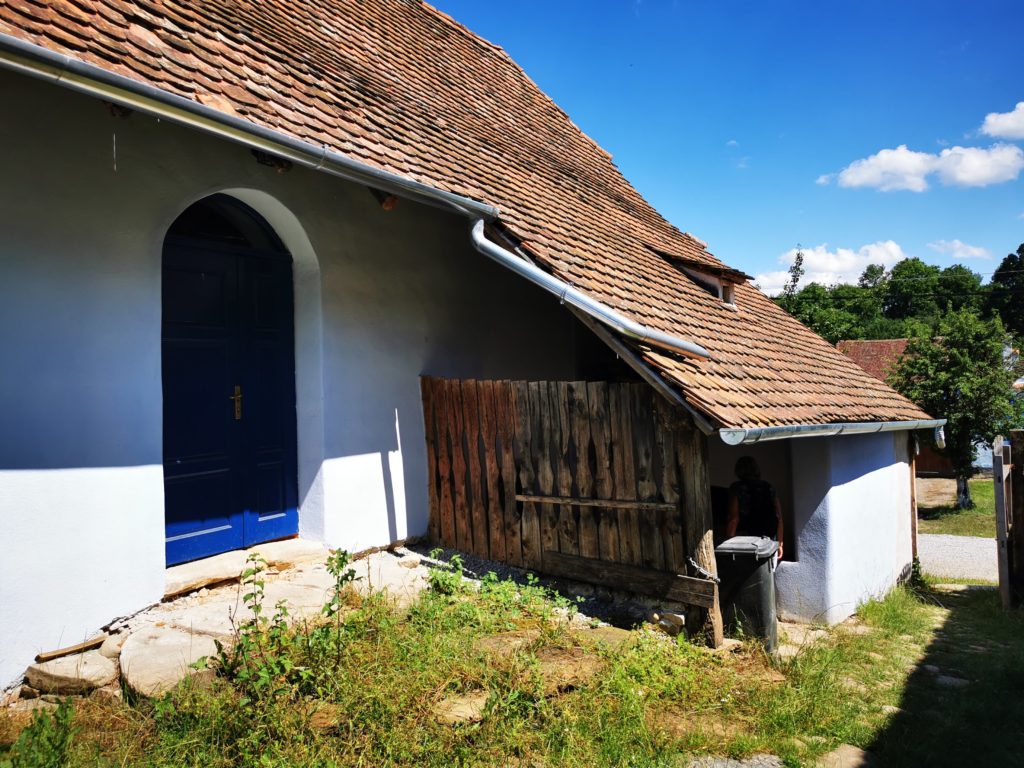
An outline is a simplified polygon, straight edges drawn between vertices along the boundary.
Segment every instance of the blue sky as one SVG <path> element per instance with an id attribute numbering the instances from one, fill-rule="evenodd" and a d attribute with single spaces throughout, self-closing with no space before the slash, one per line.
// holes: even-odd
<path id="1" fill-rule="evenodd" d="M 846 0 L 731 2 L 678 0 L 433 0 L 434 4 L 477 33 L 503 47 L 585 132 L 607 149 L 628 179 L 673 223 L 707 241 L 710 250 L 726 262 L 756 276 L 766 290 L 779 282 L 797 242 L 803 245 L 808 276 L 826 282 L 854 279 L 868 262 L 891 264 L 907 255 L 940 265 L 960 263 L 987 274 L 1024 240 L 1024 1 L 980 0 L 975 2 Z"/>

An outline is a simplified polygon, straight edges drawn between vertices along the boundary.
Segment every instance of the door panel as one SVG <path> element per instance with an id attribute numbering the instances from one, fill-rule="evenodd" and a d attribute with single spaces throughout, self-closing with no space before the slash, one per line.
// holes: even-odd
<path id="1" fill-rule="evenodd" d="M 167 564 L 178 563 L 297 533 L 297 503 L 291 265 L 287 255 L 266 253 L 226 245 L 200 244 L 169 239 L 164 249 L 163 316 L 164 453 Z M 242 394 L 238 412 L 232 397 L 237 386 Z"/>

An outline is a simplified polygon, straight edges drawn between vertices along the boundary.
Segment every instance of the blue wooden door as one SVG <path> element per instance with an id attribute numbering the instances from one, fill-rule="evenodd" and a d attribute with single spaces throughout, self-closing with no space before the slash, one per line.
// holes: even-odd
<path id="1" fill-rule="evenodd" d="M 176 236 L 173 227 L 164 247 L 162 359 L 164 406 L 164 468 L 167 565 L 178 563 L 297 534 L 297 504 L 292 282 L 290 258 L 283 251 L 255 247 L 243 239 Z"/>

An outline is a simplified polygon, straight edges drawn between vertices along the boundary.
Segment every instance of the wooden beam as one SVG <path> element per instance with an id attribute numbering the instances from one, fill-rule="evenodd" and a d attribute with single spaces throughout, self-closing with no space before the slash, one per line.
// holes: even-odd
<path id="1" fill-rule="evenodd" d="M 690 425 L 683 425 L 677 428 L 677 453 L 680 475 L 683 484 L 685 549 L 688 556 L 705 572 L 717 577 L 717 567 L 713 539 L 713 522 L 710 495 L 710 481 L 707 464 L 708 456 L 707 437 Z M 709 645 L 714 648 L 720 647 L 724 638 L 723 618 L 717 596 L 706 612 L 690 611 L 687 616 L 687 630 L 690 637 L 704 636 Z"/>
<path id="2" fill-rule="evenodd" d="M 910 478 L 910 489 L 911 493 L 910 506 L 911 528 L 912 557 L 914 561 L 918 560 L 918 515 L 916 473 L 916 460 L 918 448 L 918 439 L 912 430 L 908 435 L 908 443 Z"/>
<path id="3" fill-rule="evenodd" d="M 554 576 L 614 588 L 698 607 L 707 610 L 717 603 L 717 585 L 712 581 L 661 571 L 557 552 L 549 549 L 543 554 L 544 573 Z"/>
<path id="4" fill-rule="evenodd" d="M 526 502 L 582 506 L 614 509 L 618 508 L 649 511 L 676 511 L 677 504 L 657 502 L 646 502 L 633 500 L 580 498 L 565 496 L 549 496 L 526 494 L 515 494 L 516 501 Z"/>
<path id="5" fill-rule="evenodd" d="M 107 637 L 107 633 L 101 633 L 100 635 L 74 645 L 51 651 L 46 652 L 42 652 L 36 655 L 35 660 L 38 664 L 89 650 L 100 647 Z"/>
<path id="6" fill-rule="evenodd" d="M 993 458 L 993 476 L 997 537 L 996 535 L 999 584 L 1003 609 L 1009 609 L 1013 607 L 1013 601 L 1010 583 L 1010 573 L 1009 564 L 1010 550 L 1008 538 L 1008 512 L 1006 500 L 1003 440 L 1002 436 L 997 436 L 993 444 L 992 454 Z"/>
<path id="7" fill-rule="evenodd" d="M 1014 602 L 1018 606 L 1024 599 L 1024 430 L 1011 430 L 1010 434 L 1011 446 L 1010 502 L 1008 506 L 1009 523 L 1008 528 L 1009 547 L 1010 581 Z"/>

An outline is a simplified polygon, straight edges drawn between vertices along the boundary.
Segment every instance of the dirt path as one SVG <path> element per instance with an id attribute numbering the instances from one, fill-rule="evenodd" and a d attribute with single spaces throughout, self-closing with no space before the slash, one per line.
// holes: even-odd
<path id="1" fill-rule="evenodd" d="M 954 505 L 956 496 L 956 479 L 938 478 L 917 478 L 917 502 L 919 507 L 930 508 Z"/>

